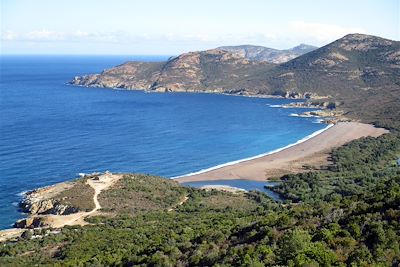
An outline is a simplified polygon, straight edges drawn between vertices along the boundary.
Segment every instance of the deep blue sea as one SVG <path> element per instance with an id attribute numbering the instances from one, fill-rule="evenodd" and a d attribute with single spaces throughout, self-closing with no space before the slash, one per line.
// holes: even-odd
<path id="1" fill-rule="evenodd" d="M 172 177 L 194 172 L 221 164 L 261 154 L 290 144 L 326 126 L 315 122 L 315 118 L 302 118 L 289 116 L 301 110 L 276 108 L 268 106 L 292 102 L 288 100 L 240 97 L 212 94 L 172 93 L 145 93 L 141 91 L 128 91 L 68 86 L 67 82 L 77 75 L 99 72 L 128 60 L 165 60 L 167 56 L 0 56 L 0 229 L 9 227 L 15 220 L 23 216 L 18 213 L 16 205 L 20 198 L 21 192 L 75 178 L 77 174 L 108 170 L 112 172 L 137 172 Z"/>

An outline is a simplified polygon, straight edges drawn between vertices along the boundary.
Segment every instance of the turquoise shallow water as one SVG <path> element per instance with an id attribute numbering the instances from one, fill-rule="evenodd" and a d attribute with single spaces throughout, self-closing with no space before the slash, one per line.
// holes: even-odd
<path id="1" fill-rule="evenodd" d="M 168 57 L 94 56 L 0 56 L 0 228 L 7 228 L 22 215 L 17 212 L 16 204 L 20 198 L 18 194 L 24 191 L 74 178 L 79 173 L 109 170 L 113 172 L 140 172 L 172 177 L 195 172 L 225 163 L 250 157 L 288 145 L 323 128 L 322 124 L 315 123 L 315 118 L 291 117 L 290 113 L 298 113 L 302 110 L 276 108 L 269 106 L 292 102 L 284 99 L 262 99 L 209 94 L 174 93 L 164 94 L 77 87 L 65 84 L 76 75 L 98 72 L 128 60 L 162 60 Z"/>

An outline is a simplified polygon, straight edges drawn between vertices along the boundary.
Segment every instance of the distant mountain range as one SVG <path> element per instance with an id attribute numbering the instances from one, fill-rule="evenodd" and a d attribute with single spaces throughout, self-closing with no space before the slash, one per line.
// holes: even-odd
<path id="1" fill-rule="evenodd" d="M 71 84 L 86 86 L 137 89 L 161 92 L 211 92 L 250 95 L 268 94 L 292 98 L 325 98 L 336 101 L 351 116 L 368 120 L 374 120 L 378 116 L 400 116 L 399 108 L 400 104 L 400 42 L 369 35 L 357 34 L 350 34 L 323 47 L 316 49 L 309 46 L 303 45 L 274 54 L 274 50 L 267 48 L 252 46 L 222 47 L 205 51 L 186 53 L 163 62 L 128 62 L 110 69 L 98 74 L 76 77 L 72 80 Z M 284 58 L 284 51 L 292 51 L 292 54 L 310 50 L 311 51 L 280 64 L 268 62 Z"/>
<path id="2" fill-rule="evenodd" d="M 225 46 L 219 47 L 216 49 L 227 51 L 233 53 L 250 60 L 263 61 L 274 63 L 278 63 L 277 64 L 286 62 L 292 59 L 312 51 L 318 48 L 318 47 L 313 46 L 305 44 L 301 44 L 297 46 L 290 49 L 285 50 L 281 50 L 260 46 L 249 45 L 231 46 Z"/>

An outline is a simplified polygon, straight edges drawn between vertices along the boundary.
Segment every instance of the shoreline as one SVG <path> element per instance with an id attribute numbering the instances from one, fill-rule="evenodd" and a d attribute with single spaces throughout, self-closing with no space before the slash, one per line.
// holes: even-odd
<path id="1" fill-rule="evenodd" d="M 274 173 L 277 164 L 289 165 L 295 162 L 302 164 L 310 162 L 316 157 L 320 157 L 322 153 L 326 157 L 332 148 L 338 147 L 352 140 L 362 137 L 371 136 L 376 137 L 389 132 L 388 130 L 381 128 L 377 128 L 373 125 L 356 122 L 340 122 L 336 124 L 330 124 L 326 127 L 317 131 L 289 145 L 258 155 L 248 158 L 223 164 L 193 173 L 173 178 L 177 183 L 208 181 L 221 180 L 242 180 L 265 181 L 269 178 L 276 177 L 285 173 L 298 173 L 303 171 L 295 168 L 287 168 L 288 166 L 280 166 L 279 171 Z M 94 209 L 88 212 L 80 212 L 67 215 L 32 215 L 28 217 L 32 218 L 37 217 L 45 220 L 46 224 L 59 228 L 65 225 L 85 225 L 83 218 L 94 214 L 100 207 L 96 197 L 107 185 L 97 185 L 97 182 L 89 181 L 89 185 L 95 189 L 95 194 L 92 198 L 96 205 Z M 21 235 L 27 228 L 12 228 L 0 229 L 0 241 Z M 203 189 L 211 189 L 235 192 L 245 192 L 245 190 L 225 185 L 204 185 Z M 35 190 L 37 191 L 50 189 L 72 183 L 74 181 L 67 181 L 52 185 L 46 186 Z M 120 176 L 105 172 L 104 176 Z M 111 185 L 117 179 L 112 179 Z"/>
<path id="2" fill-rule="evenodd" d="M 324 128 L 316 131 L 300 139 L 293 143 L 287 145 L 283 147 L 272 150 L 264 153 L 249 157 L 229 162 L 221 164 L 208 168 L 182 175 L 178 176 L 171 177 L 170 179 L 173 179 L 179 181 L 180 178 L 188 177 L 198 175 L 229 166 L 230 166 L 253 160 L 277 153 L 284 150 L 302 143 L 322 133 L 330 128 L 334 126 L 334 124 L 329 124 Z"/>
<path id="3" fill-rule="evenodd" d="M 327 99 L 329 97 L 321 96 L 314 98 L 304 98 L 286 97 L 281 95 L 261 94 L 247 94 L 231 93 L 222 91 L 206 90 L 202 90 L 170 91 L 166 92 L 146 89 L 142 89 L 122 88 L 115 87 L 97 86 L 89 85 L 73 84 L 68 82 L 64 85 L 75 87 L 92 88 L 112 90 L 119 91 L 137 91 L 145 93 L 169 94 L 179 93 L 183 93 L 185 94 L 189 93 L 198 94 L 212 94 L 229 96 L 240 97 L 252 98 L 269 99 L 280 99 L 296 101 L 303 102 L 310 100 L 316 100 Z M 283 104 L 278 106 L 282 108 L 300 108 L 296 106 L 292 107 L 286 107 Z M 277 105 L 273 105 L 269 107 L 278 107 Z M 303 107 L 306 108 L 314 108 L 312 107 Z M 94 75 L 92 74 L 86 74 L 89 75 Z"/>
<path id="4" fill-rule="evenodd" d="M 304 172 L 309 171 L 303 166 L 309 166 L 318 169 L 329 164 L 328 155 L 331 150 L 351 141 L 359 138 L 369 136 L 376 137 L 389 132 L 388 130 L 381 128 L 377 128 L 373 125 L 356 122 L 339 122 L 316 132 L 294 143 L 282 148 L 249 158 L 231 162 L 212 167 L 207 169 L 172 178 L 179 183 L 189 182 L 223 180 L 244 180 L 265 181 L 271 178 L 277 178 L 286 174 Z"/>

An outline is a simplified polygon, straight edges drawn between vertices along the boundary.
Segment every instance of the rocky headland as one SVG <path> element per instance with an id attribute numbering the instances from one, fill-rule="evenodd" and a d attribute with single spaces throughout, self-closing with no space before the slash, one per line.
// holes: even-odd
<path id="1" fill-rule="evenodd" d="M 332 103 L 342 111 L 348 117 L 354 119 L 362 119 L 372 122 L 383 113 L 396 111 L 399 99 L 396 93 L 400 87 L 400 42 L 362 34 L 350 34 L 323 47 L 316 49 L 285 62 L 278 64 L 265 61 L 256 60 L 238 48 L 221 50 L 217 49 L 186 53 L 163 62 L 127 62 L 98 74 L 78 76 L 71 80 L 69 84 L 90 87 L 102 87 L 135 90 L 144 90 L 150 92 L 196 92 L 219 93 L 249 96 L 266 96 L 308 100 L 307 105 L 314 105 L 312 101 L 322 99 L 332 107 Z"/>
<path id="2" fill-rule="evenodd" d="M 25 194 L 19 205 L 22 212 L 26 213 L 28 217 L 17 221 L 14 225 L 15 228 L 61 227 L 65 225 L 82 224 L 86 224 L 82 220 L 101 208 L 97 200 L 97 195 L 103 190 L 107 188 L 117 181 L 121 176 L 107 172 L 103 174 L 97 173 L 88 175 L 70 182 L 59 183 L 54 185 L 33 190 Z"/>

